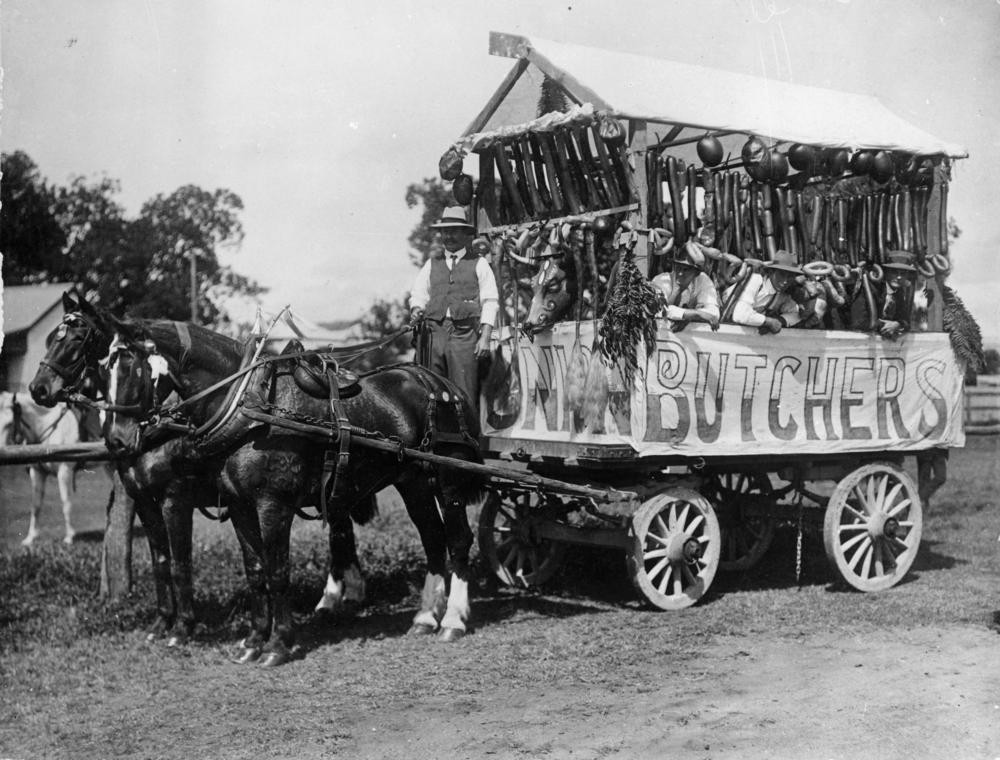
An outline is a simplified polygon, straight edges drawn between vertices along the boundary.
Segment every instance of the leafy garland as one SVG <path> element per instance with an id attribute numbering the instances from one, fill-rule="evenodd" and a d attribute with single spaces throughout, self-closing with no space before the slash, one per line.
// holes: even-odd
<path id="1" fill-rule="evenodd" d="M 975 372 L 981 372 L 985 365 L 985 359 L 981 332 L 977 323 L 962 301 L 948 285 L 941 284 L 944 329 L 948 332 L 953 350 L 957 357 Z"/>
<path id="2" fill-rule="evenodd" d="M 616 276 L 609 295 L 605 313 L 600 329 L 602 355 L 607 366 L 618 366 L 627 385 L 631 386 L 636 372 L 640 370 L 637 358 L 639 341 L 645 341 L 647 360 L 656 344 L 657 328 L 656 316 L 662 305 L 657 291 L 643 276 L 635 262 L 631 247 L 623 247 Z"/>

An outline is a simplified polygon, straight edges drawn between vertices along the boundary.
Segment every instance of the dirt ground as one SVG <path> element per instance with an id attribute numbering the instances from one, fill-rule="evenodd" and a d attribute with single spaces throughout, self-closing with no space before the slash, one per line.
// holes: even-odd
<path id="1" fill-rule="evenodd" d="M 595 588 L 595 572 L 581 572 L 597 555 L 578 556 L 547 594 L 480 588 L 473 599 L 474 631 L 455 645 L 405 635 L 414 610 L 408 600 L 370 607 L 355 618 L 332 623 L 302 617 L 300 635 L 305 656 L 277 670 L 234 663 L 235 635 L 211 632 L 177 651 L 146 641 L 142 630 L 100 631 L 63 646 L 28 646 L 0 658 L 0 759 L 202 758 L 206 760 L 458 758 L 758 758 L 797 759 L 1000 759 L 1000 554 L 997 539 L 1000 494 L 1000 439 L 975 440 L 952 457 L 950 479 L 927 512 L 921 551 L 908 578 L 887 592 L 859 595 L 832 584 L 820 544 L 807 537 L 801 584 L 794 577 L 794 532 L 783 531 L 761 565 L 745 575 L 719 577 L 702 603 L 670 614 L 645 610 L 631 593 L 617 554 L 608 566 L 607 583 Z M 233 541 L 229 527 L 196 521 L 196 542 Z M 10 548 L 24 524 L 23 506 L 4 516 Z M 47 542 L 60 546 L 58 512 L 49 512 Z M 298 540 L 321 542 L 321 527 L 303 526 Z M 136 544 L 136 572 L 148 574 L 148 555 Z M 84 531 L 100 524 L 99 513 L 79 516 Z M 224 569 L 200 566 L 202 585 Z M 66 609 L 66 616 L 86 615 L 83 605 Z M 323 580 L 318 568 L 309 587 Z M 375 536 L 362 532 L 362 545 Z"/>
<path id="2" fill-rule="evenodd" d="M 360 758 L 458 757 L 631 758 L 1000 758 L 1000 675 L 997 655 L 1000 639 L 995 633 L 967 629 L 939 630 L 917 629 L 885 641 L 874 635 L 844 638 L 821 634 L 777 640 L 770 636 L 729 637 L 706 644 L 700 656 L 678 668 L 649 661 L 646 684 L 637 684 L 631 698 L 586 684 L 542 683 L 529 693 L 501 688 L 475 699 L 430 701 L 413 706 L 402 715 L 370 715 L 355 725 L 354 739 L 345 755 Z"/>

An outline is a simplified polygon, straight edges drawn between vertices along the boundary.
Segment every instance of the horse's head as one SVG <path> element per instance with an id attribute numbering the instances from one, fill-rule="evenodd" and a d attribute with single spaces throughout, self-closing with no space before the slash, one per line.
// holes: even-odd
<path id="1" fill-rule="evenodd" d="M 523 324 L 524 329 L 531 335 L 547 330 L 566 313 L 571 305 L 574 297 L 570 287 L 572 283 L 566 268 L 564 257 L 550 257 L 544 259 L 536 274 L 532 279 L 532 298 L 527 317 Z"/>
<path id="2" fill-rule="evenodd" d="M 47 351 L 29 385 L 29 392 L 36 403 L 51 407 L 75 390 L 81 390 L 94 398 L 102 386 L 97 370 L 100 360 L 107 354 L 113 329 L 110 315 L 98 310 L 73 290 L 63 294 L 64 317 L 58 326 L 47 338 Z"/>
<path id="3" fill-rule="evenodd" d="M 106 443 L 110 451 L 117 456 L 139 453 L 143 442 L 143 433 L 150 418 L 161 403 L 176 387 L 166 359 L 159 354 L 155 344 L 141 335 L 116 330 L 105 361 L 108 375 L 107 407 L 103 428 Z"/>

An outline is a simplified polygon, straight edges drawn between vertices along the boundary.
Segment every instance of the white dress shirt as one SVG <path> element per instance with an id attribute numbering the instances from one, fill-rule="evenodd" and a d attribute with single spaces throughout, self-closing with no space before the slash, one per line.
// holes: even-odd
<path id="1" fill-rule="evenodd" d="M 479 285 L 479 296 L 481 312 L 480 323 L 494 326 L 499 306 L 499 294 L 494 274 L 488 262 L 482 257 L 477 257 L 476 272 Z M 410 296 L 410 308 L 418 308 L 425 309 L 430 299 L 430 272 L 432 261 L 429 257 L 420 270 L 414 282 Z M 456 261 L 466 256 L 465 248 L 455 252 L 445 252 L 445 261 L 448 268 L 452 269 Z M 450 317 L 450 308 L 446 316 Z"/>

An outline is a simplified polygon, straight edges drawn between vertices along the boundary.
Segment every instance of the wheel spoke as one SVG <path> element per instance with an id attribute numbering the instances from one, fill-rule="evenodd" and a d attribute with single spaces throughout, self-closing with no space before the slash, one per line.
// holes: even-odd
<path id="1" fill-rule="evenodd" d="M 841 544 L 841 552 L 845 554 L 852 548 L 863 541 L 869 535 L 865 532 L 856 535 L 852 538 L 846 541 Z"/>
<path id="2" fill-rule="evenodd" d="M 688 526 L 682 528 L 683 532 L 690 537 L 694 537 L 698 533 L 703 532 L 702 526 L 705 521 L 704 517 L 700 512 L 696 513 L 691 522 Z"/>
<path id="3" fill-rule="evenodd" d="M 663 570 L 666 567 L 671 563 L 668 557 L 661 557 L 652 568 L 647 571 L 647 575 L 652 579 L 659 575 Z M 657 559 L 655 558 L 644 557 L 644 562 L 648 559 Z"/>
<path id="4" fill-rule="evenodd" d="M 879 479 L 877 494 L 873 502 L 874 509 L 878 512 L 884 511 L 884 506 L 886 502 L 886 491 L 889 481 L 889 476 L 886 475 Z"/>
<path id="5" fill-rule="evenodd" d="M 869 502 L 864 492 L 862 491 L 860 483 L 856 484 L 852 490 L 862 509 L 866 513 L 870 513 Z"/>
<path id="6" fill-rule="evenodd" d="M 682 531 L 687 522 L 687 518 L 690 511 L 690 504 L 684 501 L 683 505 L 683 509 L 676 521 L 675 524 L 680 526 Z"/>
<path id="7" fill-rule="evenodd" d="M 864 555 L 864 559 L 860 576 L 864 578 L 869 578 L 871 569 L 872 560 L 875 547 L 871 541 L 870 541 L 865 544 Z"/>
<path id="8" fill-rule="evenodd" d="M 838 526 L 838 532 L 843 533 L 849 531 L 867 531 L 868 526 L 866 524 L 856 523 L 851 523 L 847 524 L 842 524 Z"/>
<path id="9" fill-rule="evenodd" d="M 866 525 L 868 520 L 868 515 L 858 511 L 857 509 L 850 504 L 845 502 L 844 506 L 844 510 L 854 516 L 858 523 L 854 524 L 859 524 Z"/>
<path id="10" fill-rule="evenodd" d="M 650 532 L 647 532 L 646 539 L 647 543 L 654 542 L 661 546 L 667 546 L 669 543 L 669 536 L 660 536 Z"/>
<path id="11" fill-rule="evenodd" d="M 889 513 L 895 503 L 900 492 L 903 488 L 903 484 L 900 482 L 896 482 L 893 487 L 885 496 L 881 503 L 881 511 L 885 513 Z"/>
<path id="12" fill-rule="evenodd" d="M 865 490 L 867 498 L 866 501 L 866 508 L 869 514 L 874 514 L 875 508 L 875 498 L 876 480 L 875 476 L 869 476 L 866 480 L 866 486 Z"/>
<path id="13" fill-rule="evenodd" d="M 499 554 L 503 550 L 517 543 L 517 539 L 513 536 L 509 536 L 496 544 L 496 552 Z"/>
<path id="14" fill-rule="evenodd" d="M 894 556 L 897 558 L 911 548 L 909 544 L 897 537 L 892 537 L 888 542 L 891 547 L 897 550 Z"/>
<path id="15" fill-rule="evenodd" d="M 643 556 L 644 560 L 648 560 L 655 559 L 667 556 L 669 550 L 665 547 L 663 548 L 652 549 L 644 552 Z"/>
<path id="16" fill-rule="evenodd" d="M 660 536 L 667 537 L 672 533 L 672 525 L 665 524 L 662 518 L 662 512 L 656 515 L 654 520 L 657 526 L 660 530 L 659 534 L 656 534 L 659 539 Z M 672 511 L 671 514 L 668 518 L 668 523 L 672 523 Z M 649 535 L 654 535 L 650 529 Z"/>
<path id="17" fill-rule="evenodd" d="M 857 565 L 862 558 L 869 554 L 869 550 L 871 546 L 870 537 L 866 534 L 864 534 L 865 541 L 862 541 L 855 552 L 852 557 L 848 558 L 845 552 L 844 556 L 848 561 L 848 565 L 852 571 L 856 572 Z"/>
<path id="18" fill-rule="evenodd" d="M 658 590 L 661 594 L 666 595 L 667 591 L 666 591 L 673 573 L 673 566 L 667 562 L 660 581 L 659 585 L 657 586 Z"/>
<path id="19" fill-rule="evenodd" d="M 903 510 L 909 507 L 913 502 L 908 498 L 901 501 L 894 506 L 887 514 L 890 517 L 894 517 L 900 513 Z"/>

